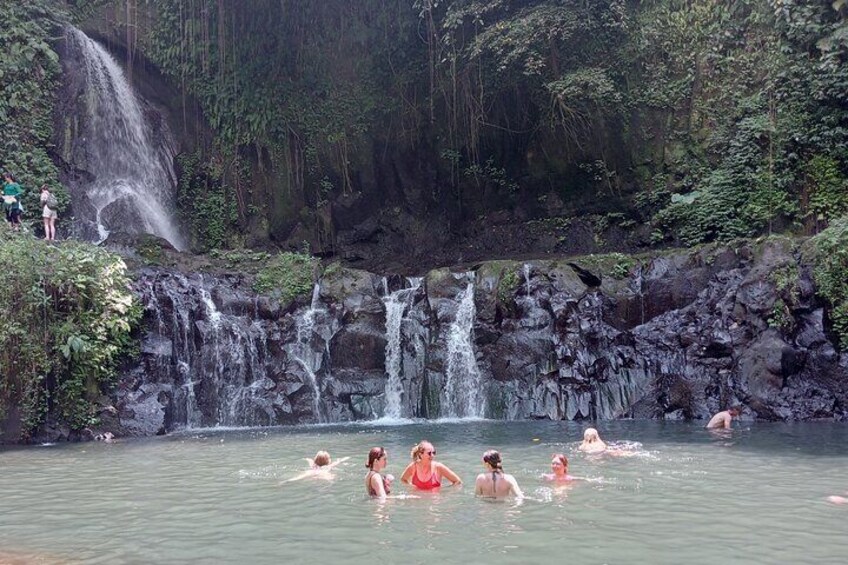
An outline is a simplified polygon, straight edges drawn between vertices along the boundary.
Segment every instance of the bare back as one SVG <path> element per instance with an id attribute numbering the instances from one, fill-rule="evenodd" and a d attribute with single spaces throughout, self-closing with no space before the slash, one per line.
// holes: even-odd
<path id="1" fill-rule="evenodd" d="M 512 475 L 499 472 L 489 472 L 478 475 L 475 486 L 475 493 L 479 496 L 499 498 L 506 497 L 512 495 L 519 497 L 523 497 L 523 493 Z"/>
<path id="2" fill-rule="evenodd" d="M 728 411 L 721 411 L 713 416 L 710 420 L 706 426 L 707 429 L 719 429 L 723 428 L 727 429 L 731 428 L 732 415 Z"/>

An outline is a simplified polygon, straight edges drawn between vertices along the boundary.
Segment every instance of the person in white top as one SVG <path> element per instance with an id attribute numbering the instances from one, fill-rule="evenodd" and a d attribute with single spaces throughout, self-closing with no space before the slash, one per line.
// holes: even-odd
<path id="1" fill-rule="evenodd" d="M 57 207 L 58 209 L 58 202 L 55 196 L 51 193 L 46 185 L 42 185 L 40 197 L 40 201 L 43 206 L 42 218 L 43 217 L 45 235 L 44 239 L 50 241 L 55 240 L 55 223 L 58 216 Z"/>

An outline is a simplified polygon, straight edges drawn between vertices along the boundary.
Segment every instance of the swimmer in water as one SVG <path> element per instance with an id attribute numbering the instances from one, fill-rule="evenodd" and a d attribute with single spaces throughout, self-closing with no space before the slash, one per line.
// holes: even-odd
<path id="1" fill-rule="evenodd" d="M 310 465 L 310 469 L 299 474 L 283 482 L 291 482 L 301 480 L 306 478 L 310 478 L 329 481 L 333 480 L 335 477 L 332 473 L 332 469 L 351 458 L 349 457 L 343 457 L 337 461 L 333 462 L 328 452 L 324 451 L 320 451 L 311 459 L 307 458 L 306 460 Z"/>
<path id="2" fill-rule="evenodd" d="M 462 481 L 452 470 L 442 463 L 434 461 L 436 451 L 432 443 L 423 439 L 411 451 L 412 462 L 406 468 L 401 477 L 401 482 L 413 486 L 419 490 L 433 490 L 441 487 L 441 480 L 444 478 L 451 482 L 451 486 L 461 485 Z"/>
<path id="3" fill-rule="evenodd" d="M 731 422 L 734 417 L 738 417 L 741 413 L 741 409 L 737 407 L 734 407 L 727 410 L 716 413 L 709 421 L 706 426 L 707 429 L 731 429 Z"/>
<path id="4" fill-rule="evenodd" d="M 486 472 L 482 473 L 477 477 L 475 485 L 475 495 L 492 498 L 503 498 L 511 495 L 521 499 L 525 496 L 513 476 L 505 473 L 503 469 L 501 456 L 497 450 L 489 450 L 484 453 L 482 459 Z"/>
<path id="5" fill-rule="evenodd" d="M 592 454 L 595 453 L 602 453 L 607 449 L 607 445 L 600 437 L 596 429 L 594 428 L 587 428 L 584 432 L 583 441 L 578 448 L 581 451 Z"/>
<path id="6" fill-rule="evenodd" d="M 580 479 L 575 477 L 568 474 L 568 460 L 565 455 L 561 453 L 552 455 L 551 466 L 552 473 L 543 475 L 543 479 L 558 483 L 566 483 Z"/>
<path id="7" fill-rule="evenodd" d="M 827 500 L 832 503 L 841 505 L 844 504 L 848 504 L 848 499 L 844 496 L 840 496 L 834 495 L 828 497 Z M 848 491 L 844 494 L 848 495 Z"/>
<path id="8" fill-rule="evenodd" d="M 369 496 L 381 499 L 385 499 L 391 491 L 391 483 L 394 478 L 390 475 L 384 475 L 380 472 L 387 466 L 388 455 L 386 450 L 382 447 L 374 447 L 369 452 L 366 466 L 369 470 L 365 480 L 366 488 Z"/>

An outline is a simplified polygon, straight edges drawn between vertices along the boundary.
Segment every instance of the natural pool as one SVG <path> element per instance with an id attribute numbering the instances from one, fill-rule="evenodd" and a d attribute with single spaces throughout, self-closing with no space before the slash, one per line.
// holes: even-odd
<path id="1" fill-rule="evenodd" d="M 848 507 L 827 503 L 826 496 L 848 491 L 848 424 L 745 424 L 727 434 L 711 433 L 694 424 L 626 421 L 598 423 L 604 439 L 641 442 L 641 453 L 633 457 L 585 456 L 575 450 L 583 427 L 571 422 L 477 422 L 354 425 L 238 430 L 203 430 L 147 440 L 34 447 L 0 451 L 0 560 L 43 563 L 277 563 L 309 561 L 403 563 L 844 563 L 848 554 Z M 389 452 L 389 472 L 399 477 L 409 458 L 410 447 L 423 437 L 435 442 L 439 458 L 461 476 L 467 485 L 414 499 L 375 501 L 364 496 L 365 457 L 370 446 L 383 445 Z M 474 499 L 473 485 L 484 449 L 500 448 L 507 472 L 514 474 L 529 497 L 523 504 Z M 351 459 L 337 468 L 335 482 L 305 481 L 279 484 L 306 468 L 304 460 L 320 448 Z M 569 455 L 571 474 L 594 479 L 557 491 L 538 479 L 557 450 Z M 405 491 L 397 481 L 394 492 Z"/>

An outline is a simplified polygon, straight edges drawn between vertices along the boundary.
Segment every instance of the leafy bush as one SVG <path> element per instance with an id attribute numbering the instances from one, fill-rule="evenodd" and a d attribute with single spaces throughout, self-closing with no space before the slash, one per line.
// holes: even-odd
<path id="1" fill-rule="evenodd" d="M 829 317 L 832 323 L 833 330 L 839 339 L 839 346 L 843 351 L 848 350 L 848 275 L 848 217 L 844 217 L 833 222 L 833 225 L 814 238 L 816 254 L 814 274 L 817 289 L 817 293 L 829 303 Z"/>
<path id="2" fill-rule="evenodd" d="M 308 295 L 312 291 L 314 280 L 313 274 L 317 263 L 316 259 L 306 254 L 284 252 L 271 259 L 266 266 L 259 271 L 254 282 L 254 290 L 261 293 L 278 292 L 281 302 L 288 303 L 300 296 Z"/>
<path id="3" fill-rule="evenodd" d="M 110 384 L 115 376 L 119 359 L 131 346 L 130 333 L 142 312 L 130 291 L 126 267 L 120 258 L 92 245 L 70 242 L 59 245 L 49 245 L 25 235 L 7 233 L 0 244 L 0 283 L 4 290 L 0 298 L 0 390 L 0 416 L 5 416 L 9 406 L 17 405 L 21 412 L 25 440 L 50 413 L 76 430 L 91 424 L 96 416 L 94 402 L 102 387 Z"/>

